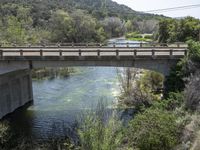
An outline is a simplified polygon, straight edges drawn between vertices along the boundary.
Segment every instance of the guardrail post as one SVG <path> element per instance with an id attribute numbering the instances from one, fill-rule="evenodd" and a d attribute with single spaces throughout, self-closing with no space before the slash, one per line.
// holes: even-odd
<path id="1" fill-rule="evenodd" d="M 113 47 L 116 47 L 115 41 L 113 44 Z"/>
<path id="2" fill-rule="evenodd" d="M 170 57 L 174 56 L 173 55 L 173 49 L 170 49 Z"/>
<path id="3" fill-rule="evenodd" d="M 102 47 L 102 46 L 101 42 L 99 46 Z"/>
<path id="4" fill-rule="evenodd" d="M 152 56 L 154 59 L 155 55 L 155 51 L 156 50 L 152 49 Z"/>
<path id="5" fill-rule="evenodd" d="M 127 44 L 127 47 L 129 47 L 129 42 L 125 43 Z"/>
<path id="6" fill-rule="evenodd" d="M 177 47 L 179 48 L 180 47 L 180 43 L 177 43 Z"/>
<path id="7" fill-rule="evenodd" d="M 3 57 L 3 50 L 0 50 L 0 59 L 4 58 Z"/>
<path id="8" fill-rule="evenodd" d="M 88 47 L 88 43 L 86 43 L 86 47 Z"/>
<path id="9" fill-rule="evenodd" d="M 44 50 L 40 49 L 40 56 L 43 56 L 43 51 Z"/>
<path id="10" fill-rule="evenodd" d="M 79 49 L 79 56 L 81 56 L 81 49 Z"/>
<path id="11" fill-rule="evenodd" d="M 185 49 L 184 54 L 186 57 L 188 54 L 188 53 L 187 49 Z"/>
<path id="12" fill-rule="evenodd" d="M 74 43 L 72 41 L 71 45 L 72 43 L 72 47 L 74 47 Z"/>
<path id="13" fill-rule="evenodd" d="M 137 51 L 138 50 L 134 49 L 134 57 L 138 56 L 137 55 Z"/>
<path id="14" fill-rule="evenodd" d="M 119 50 L 117 48 L 116 52 L 116 56 L 119 56 Z"/>
<path id="15" fill-rule="evenodd" d="M 59 56 L 62 56 L 62 50 L 59 50 Z"/>
<path id="16" fill-rule="evenodd" d="M 98 57 L 100 57 L 100 50 L 98 48 L 97 53 Z"/>
<path id="17" fill-rule="evenodd" d="M 21 48 L 20 52 L 20 56 L 23 56 L 23 50 Z"/>
<path id="18" fill-rule="evenodd" d="M 140 47 L 143 47 L 143 43 L 140 43 Z"/>

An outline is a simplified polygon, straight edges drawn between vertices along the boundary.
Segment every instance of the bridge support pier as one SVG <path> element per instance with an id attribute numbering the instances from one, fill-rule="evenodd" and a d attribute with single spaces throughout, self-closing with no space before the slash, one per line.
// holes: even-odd
<path id="1" fill-rule="evenodd" d="M 26 70 L 21 70 L 9 72 L 10 73 L 0 74 L 0 119 L 6 115 L 12 112 L 18 108 L 24 105 L 29 102 L 33 101 L 32 83 L 31 76 L 31 71 L 28 69 L 24 69 Z"/>

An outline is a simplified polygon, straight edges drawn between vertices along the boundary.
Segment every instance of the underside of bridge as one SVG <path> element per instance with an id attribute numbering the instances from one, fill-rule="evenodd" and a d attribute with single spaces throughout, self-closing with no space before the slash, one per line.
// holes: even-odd
<path id="1" fill-rule="evenodd" d="M 176 64 L 178 62 L 179 58 L 175 57 L 168 57 L 170 56 L 164 57 L 144 57 L 144 56 L 140 58 L 139 57 L 135 58 L 132 56 L 98 56 L 83 56 L 77 57 L 79 56 L 69 56 L 65 57 L 53 56 L 33 57 L 27 56 L 29 57 L 21 57 L 13 59 L 13 58 L 6 57 L 6 59 L 0 61 L 0 74 L 7 72 L 9 72 L 21 69 L 34 69 L 48 67 L 79 67 L 77 66 L 86 67 L 92 66 L 113 67 L 131 67 L 145 69 L 154 71 L 159 72 L 166 76 L 167 75 L 169 74 L 170 68 Z"/>

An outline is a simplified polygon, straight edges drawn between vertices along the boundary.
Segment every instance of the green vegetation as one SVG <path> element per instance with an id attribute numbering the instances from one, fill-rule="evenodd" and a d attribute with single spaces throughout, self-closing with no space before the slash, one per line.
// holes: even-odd
<path id="1" fill-rule="evenodd" d="M 159 28 L 157 38 L 158 36 L 158 41 L 162 43 L 177 42 L 186 42 L 187 40 L 191 40 L 198 41 L 199 39 L 200 21 L 199 19 L 196 19 L 192 17 L 188 17 L 183 19 L 177 20 L 179 19 L 174 19 L 168 18 L 170 19 L 164 19 L 159 22 Z"/>
<path id="2" fill-rule="evenodd" d="M 177 122 L 176 121 L 176 116 L 170 112 L 158 109 L 148 109 L 143 112 L 143 113 L 136 115 L 134 119 L 130 122 L 128 130 L 129 134 L 128 139 L 129 137 L 129 144 L 131 144 L 131 147 L 135 148 L 139 148 L 141 150 L 167 150 L 171 149 L 177 144 L 178 140 L 178 131 L 180 130 Z"/>
<path id="3" fill-rule="evenodd" d="M 83 121 L 79 130 L 78 133 L 80 137 L 80 149 L 85 150 L 89 150 L 87 149 L 94 150 L 114 150 L 121 146 L 121 145 L 123 138 L 123 129 L 121 121 L 118 118 L 115 113 L 115 112 L 112 113 L 110 118 L 107 121 L 106 118 L 111 115 L 109 115 L 104 102 L 100 100 L 95 110 L 88 113 L 84 116 Z"/>
<path id="4" fill-rule="evenodd" d="M 6 143 L 8 143 L 10 137 L 9 133 L 10 135 L 9 126 L 7 122 L 0 122 L 0 148 L 2 148 L 6 147 Z"/>
<path id="5" fill-rule="evenodd" d="M 2 0 L 0 3 L 0 39 L 1 43 L 15 43 L 23 45 L 25 43 L 29 43 L 34 44 L 38 43 L 65 42 L 103 42 L 107 39 L 113 37 L 118 37 L 123 35 L 126 31 L 130 32 L 137 31 L 147 33 L 152 33 L 155 29 L 156 24 L 153 22 L 157 22 L 162 16 L 147 14 L 136 12 L 127 7 L 123 5 L 120 5 L 110 0 L 105 1 L 97 0 L 70 0 L 66 1 L 62 0 L 57 1 L 55 0 L 26 0 L 28 1 L 20 0 L 19 1 L 13 0 Z M 152 23 L 154 28 L 149 29 L 149 27 L 152 27 Z M 143 26 L 143 28 L 139 27 Z"/>
<path id="6" fill-rule="evenodd" d="M 56 140 L 45 143 L 37 143 L 31 139 L 21 137 L 16 139 L 15 135 L 11 135 L 9 124 L 4 122 L 0 123 L 0 149 L 4 150 L 11 149 L 42 149 L 46 150 L 53 149 L 110 150 L 126 149 L 151 150 L 166 150 L 173 149 L 177 150 L 188 149 L 199 149 L 200 145 L 200 113 L 200 78 L 200 45 L 199 40 L 200 20 L 190 17 L 179 19 L 164 18 L 159 16 L 138 13 L 125 6 L 110 1 L 92 0 L 71 0 L 67 1 L 63 0 L 58 1 L 54 0 L 30 0 L 26 1 L 22 0 L 2 0 L 0 3 L 0 41 L 6 45 L 13 42 L 19 44 L 30 43 L 34 44 L 38 43 L 61 42 L 102 42 L 111 37 L 118 37 L 126 34 L 126 38 L 133 40 L 149 40 L 154 38 L 149 35 L 141 35 L 138 33 L 152 33 L 157 31 L 156 39 L 161 43 L 178 42 L 188 42 L 188 55 L 181 59 L 166 78 L 164 83 L 164 77 L 159 73 L 127 68 L 123 70 L 118 70 L 118 76 L 120 84 L 121 93 L 118 107 L 123 108 L 131 108 L 135 110 L 135 113 L 130 120 L 129 123 L 124 125 L 120 119 L 113 113 L 110 118 L 104 103 L 99 103 L 96 108 L 84 116 L 79 125 L 77 132 L 79 143 L 75 144 L 68 138 L 60 140 Z M 75 70 L 65 69 L 58 72 L 42 70 L 35 70 L 33 74 L 34 78 L 40 78 L 51 75 L 51 77 L 58 76 L 67 76 Z"/>
<path id="7" fill-rule="evenodd" d="M 153 40 L 153 36 L 151 35 L 144 35 L 140 34 L 137 32 L 130 32 L 132 33 L 128 33 L 125 35 L 126 39 L 136 41 L 142 41 L 149 42 Z"/>
<path id="8" fill-rule="evenodd" d="M 122 79 L 120 80 L 122 85 L 123 91 L 130 91 L 122 93 L 120 100 L 120 104 L 124 104 L 122 105 L 125 106 L 137 108 L 137 112 L 135 117 L 130 121 L 129 126 L 127 130 L 128 134 L 128 140 L 129 146 L 133 149 L 139 149 L 143 150 L 150 149 L 158 150 L 179 149 L 183 149 L 187 147 L 189 149 L 198 149 L 200 145 L 199 141 L 200 135 L 200 122 L 198 121 L 200 109 L 200 96 L 199 92 L 200 86 L 200 82 L 199 78 L 200 72 L 200 59 L 199 55 L 200 49 L 200 42 L 188 41 L 188 47 L 189 51 L 187 56 L 181 60 L 166 79 L 165 85 L 166 89 L 164 91 L 164 97 L 156 97 L 154 94 L 155 89 L 162 87 L 163 78 L 160 76 L 153 73 L 152 75 L 145 74 L 143 75 L 135 81 L 135 71 L 125 71 L 125 75 L 121 76 Z M 155 84 L 157 86 L 152 86 Z"/>
<path id="9" fill-rule="evenodd" d="M 79 71 L 74 68 L 59 68 L 55 69 L 51 68 L 44 68 L 42 69 L 33 69 L 32 72 L 32 79 L 35 80 L 51 79 L 58 77 L 69 77 L 70 75 L 75 73 Z"/>
<path id="10" fill-rule="evenodd" d="M 121 90 L 121 94 L 119 97 L 119 105 L 125 107 L 133 107 L 137 110 L 139 110 L 143 107 L 147 108 L 151 106 L 153 103 L 153 101 L 157 101 L 161 99 L 161 89 L 163 88 L 163 84 L 164 78 L 161 74 L 156 72 L 144 71 L 141 73 L 139 78 L 135 77 L 139 74 L 139 71 L 137 69 L 133 69 L 129 68 L 123 71 L 119 72 L 118 75 L 120 83 Z"/>

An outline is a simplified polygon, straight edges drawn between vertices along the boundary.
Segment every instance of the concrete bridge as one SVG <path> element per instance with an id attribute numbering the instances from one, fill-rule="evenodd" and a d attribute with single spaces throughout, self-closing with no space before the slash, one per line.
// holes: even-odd
<path id="1" fill-rule="evenodd" d="M 185 45 L 175 44 L 166 45 L 162 46 L 162 45 L 156 46 L 158 45 L 138 44 L 133 46 L 126 43 L 124 43 L 119 46 L 116 44 L 114 44 L 107 46 L 100 44 L 91 45 L 87 44 L 58 45 L 36 46 L 8 46 L 0 47 L 0 114 L 0 118 L 13 111 L 28 102 L 33 100 L 31 75 L 30 70 L 34 68 L 53 67 L 87 66 L 102 66 L 125 67 L 132 67 L 145 69 L 152 70 L 160 72 L 165 75 L 168 75 L 171 67 L 175 65 L 180 59 L 187 55 L 187 48 Z"/>

